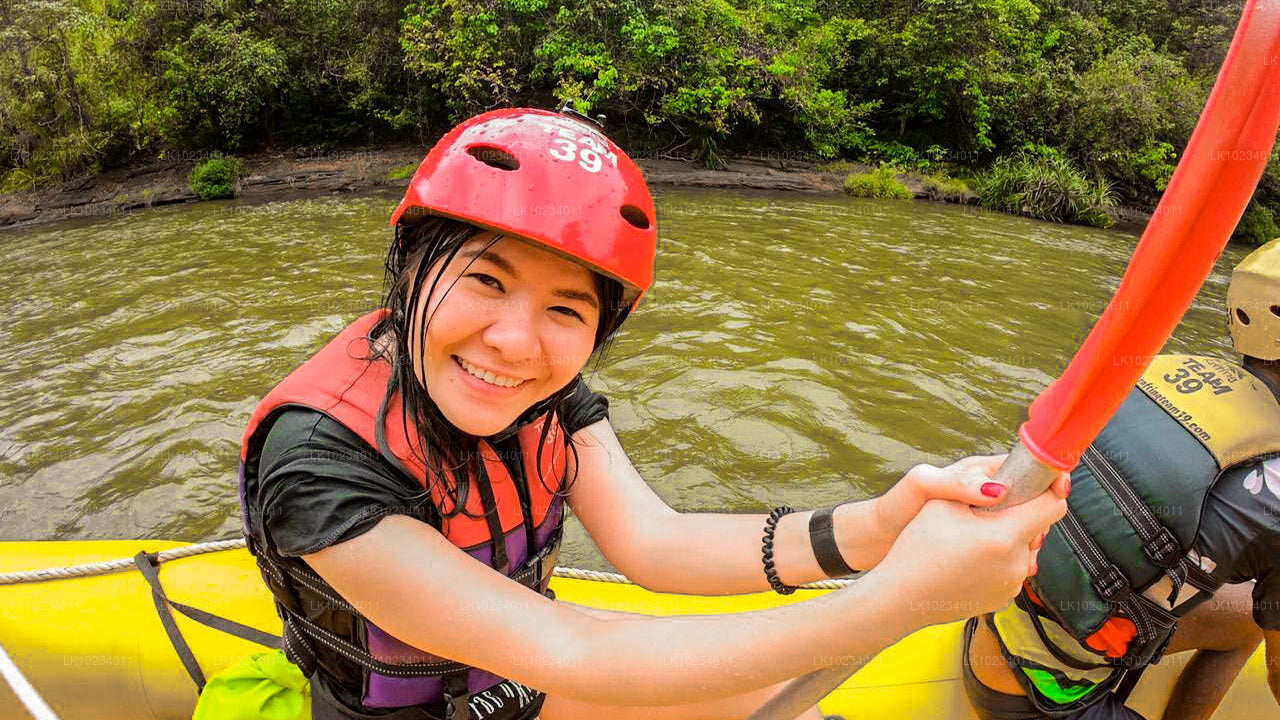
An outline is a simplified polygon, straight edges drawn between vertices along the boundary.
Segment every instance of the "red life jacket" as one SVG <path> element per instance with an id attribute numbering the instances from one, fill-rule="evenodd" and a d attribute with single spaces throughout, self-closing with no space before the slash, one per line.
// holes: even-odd
<path id="1" fill-rule="evenodd" d="M 431 491 L 435 506 L 446 513 L 453 509 L 439 482 L 429 482 L 427 470 L 411 447 L 418 448 L 419 434 L 403 423 L 399 391 L 387 403 L 382 434 L 375 423 L 392 377 L 390 364 L 384 359 L 371 360 L 369 333 L 388 311 L 382 309 L 358 319 L 273 389 L 255 409 L 243 437 L 241 453 L 241 499 L 245 514 L 245 531 L 285 623 L 286 653 L 309 677 L 330 650 L 364 668 L 362 703 L 368 707 L 403 707 L 445 701 L 465 707 L 465 695 L 490 687 L 501 680 L 496 675 L 452 662 L 402 643 L 364 618 L 335 621 L 330 614 L 313 611 L 316 603 L 360 615 L 303 563 L 284 561 L 254 528 L 245 499 L 246 481 L 257 481 L 262 444 L 276 413 L 290 407 L 305 407 L 323 413 L 357 434 L 373 449 Z M 563 517 L 563 498 L 553 492 L 564 485 L 567 451 L 558 420 L 541 441 L 545 415 L 525 425 L 499 443 L 507 449 L 513 439 L 518 450 L 500 453 L 489 440 L 478 441 L 486 478 L 472 476 L 465 512 L 444 519 L 439 529 L 447 539 L 479 560 L 539 591 L 545 593 L 559 547 Z"/>

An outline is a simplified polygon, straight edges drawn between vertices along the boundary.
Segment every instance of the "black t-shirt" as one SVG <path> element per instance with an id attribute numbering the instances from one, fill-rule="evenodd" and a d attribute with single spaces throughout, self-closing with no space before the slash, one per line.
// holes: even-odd
<path id="1" fill-rule="evenodd" d="M 1220 477 L 1207 496 L 1193 550 L 1198 555 L 1201 568 L 1226 583 L 1237 583 L 1255 579 L 1253 617 L 1259 626 L 1267 630 L 1280 630 L 1280 458 L 1243 464 L 1229 470 Z"/>
<path id="2" fill-rule="evenodd" d="M 260 456 L 258 487 L 246 486 L 246 495 L 267 539 L 281 556 L 292 557 L 309 554 L 361 535 L 390 514 L 406 514 L 434 525 L 435 514 L 429 495 L 415 479 L 405 474 L 352 431 L 322 413 L 304 408 L 288 408 L 277 415 L 266 436 Z M 561 408 L 561 424 L 569 435 L 608 416 L 608 401 L 580 380 Z"/>
<path id="3" fill-rule="evenodd" d="M 367 532 L 388 515 L 403 514 L 438 527 L 437 515 L 428 492 L 351 430 L 318 411 L 300 407 L 284 409 L 274 416 L 263 442 L 257 483 L 246 480 L 245 497 L 255 521 L 253 530 L 287 562 L 305 564 L 298 556 L 314 553 Z M 568 435 L 608 417 L 608 403 L 605 397 L 591 391 L 579 376 L 573 393 L 561 404 L 561 424 Z M 523 698 L 536 693 L 509 680 L 471 699 L 474 719 L 503 720 L 521 716 L 527 705 L 501 698 Z M 346 705 L 358 709 L 360 688 L 349 688 L 326 677 L 326 686 Z M 359 677 L 359 670 L 352 666 L 349 677 Z"/>

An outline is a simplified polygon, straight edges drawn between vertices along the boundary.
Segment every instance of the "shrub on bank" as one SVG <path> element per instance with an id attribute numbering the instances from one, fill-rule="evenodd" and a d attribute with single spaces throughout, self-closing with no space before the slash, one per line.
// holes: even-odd
<path id="1" fill-rule="evenodd" d="M 1081 224 L 1105 228 L 1115 223 L 1110 213 L 1115 204 L 1110 182 L 1089 179 L 1066 158 L 1057 155 L 1039 156 L 1021 153 L 999 159 L 979 178 L 978 191 L 981 205 L 997 210 L 1058 222 Z"/>
<path id="2" fill-rule="evenodd" d="M 243 162 L 236 157 L 216 155 L 211 158 L 196 165 L 189 175 L 189 184 L 193 192 L 205 200 L 234 197 L 238 180 L 246 174 Z"/>
<path id="3" fill-rule="evenodd" d="M 896 199 L 913 199 L 913 193 L 899 180 L 891 168 L 883 166 L 871 173 L 855 173 L 848 176 L 844 184 L 844 192 L 856 197 Z"/>
<path id="4" fill-rule="evenodd" d="M 923 188 L 930 199 L 937 201 L 956 202 L 963 202 L 972 189 L 964 180 L 954 178 L 944 175 L 927 175 L 922 178 Z"/>
<path id="5" fill-rule="evenodd" d="M 388 180 L 403 180 L 411 177 L 416 171 L 420 164 L 413 162 L 396 167 L 389 171 L 386 176 Z"/>
<path id="6" fill-rule="evenodd" d="M 854 171 L 859 165 L 850 160 L 841 158 L 827 163 L 819 164 L 817 168 L 820 172 L 840 173 L 848 174 Z"/>
<path id="7" fill-rule="evenodd" d="M 1260 246 L 1275 238 L 1280 236 L 1280 229 L 1277 225 L 1272 211 L 1255 200 L 1250 202 L 1235 230 L 1233 238 L 1252 246 Z"/>

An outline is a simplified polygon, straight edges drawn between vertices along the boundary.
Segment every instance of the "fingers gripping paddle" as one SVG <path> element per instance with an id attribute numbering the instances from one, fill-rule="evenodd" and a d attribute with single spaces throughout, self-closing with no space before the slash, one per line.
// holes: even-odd
<path id="1" fill-rule="evenodd" d="M 1018 504 L 1045 491 L 1059 470 L 1070 470 L 1126 397 L 1154 355 L 1162 348 L 1208 275 L 1244 211 L 1264 169 L 1280 125 L 1280 0 L 1250 0 L 1246 5 L 1216 83 L 1175 172 L 1145 230 L 1112 301 L 1060 377 L 1032 402 L 1017 444 L 996 476 L 1010 487 L 1003 504 Z M 866 663 L 828 667 L 796 680 L 750 716 L 749 720 L 791 720 L 811 707 Z"/>

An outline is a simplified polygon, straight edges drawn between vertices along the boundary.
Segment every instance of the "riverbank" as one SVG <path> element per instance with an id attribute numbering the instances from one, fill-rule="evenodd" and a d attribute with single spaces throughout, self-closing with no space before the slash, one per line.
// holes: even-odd
<path id="1" fill-rule="evenodd" d="M 208 156 L 201 153 L 183 153 L 177 157 L 121 168 L 66 182 L 52 188 L 0 196 L 0 227 L 24 227 L 72 218 L 108 217 L 152 207 L 200 201 L 186 180 L 192 168 Z M 379 188 L 404 188 L 410 182 L 404 171 L 407 166 L 422 161 L 422 147 L 405 145 L 373 149 L 318 151 L 302 148 L 243 156 L 248 175 L 240 180 L 237 197 L 257 201 L 296 196 L 362 192 Z M 777 190 L 816 193 L 839 193 L 849 172 L 868 172 L 874 167 L 852 164 L 839 171 L 825 170 L 816 163 L 785 157 L 765 155 L 730 158 L 724 170 L 709 170 L 678 158 L 640 158 L 636 159 L 652 187 L 672 186 Z M 899 176 L 918 200 L 937 201 L 926 189 L 923 177 L 908 173 Z M 1141 227 L 1150 216 L 1138 210 L 1120 210 L 1119 225 Z M 969 192 L 959 201 L 976 204 L 976 196 Z"/>

